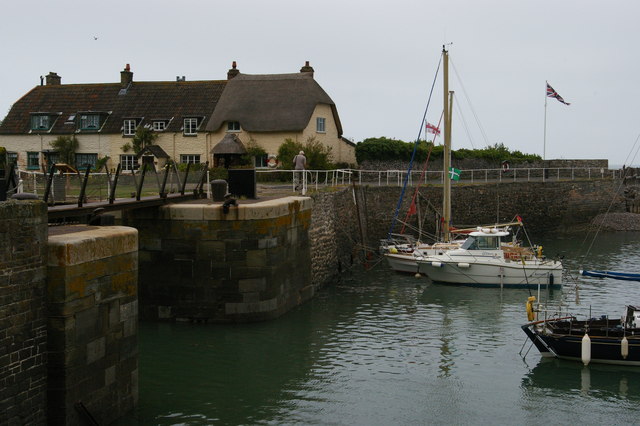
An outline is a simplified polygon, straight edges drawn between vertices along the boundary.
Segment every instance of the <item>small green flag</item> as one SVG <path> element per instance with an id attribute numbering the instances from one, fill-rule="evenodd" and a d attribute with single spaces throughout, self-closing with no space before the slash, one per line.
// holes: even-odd
<path id="1" fill-rule="evenodd" d="M 461 170 L 453 167 L 450 167 L 449 170 L 449 175 L 451 180 L 458 181 L 460 178 Z"/>

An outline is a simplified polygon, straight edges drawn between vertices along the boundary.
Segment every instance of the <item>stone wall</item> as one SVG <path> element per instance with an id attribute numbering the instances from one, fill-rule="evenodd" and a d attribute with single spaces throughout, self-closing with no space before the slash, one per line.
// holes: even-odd
<path id="1" fill-rule="evenodd" d="M 47 209 L 45 203 L 38 201 L 9 201 L 0 203 L 0 424 L 24 425 L 29 424 L 46 424 L 46 387 L 47 383 L 46 354 L 47 333 L 46 328 L 45 289 L 47 249 Z"/>
<path id="2" fill-rule="evenodd" d="M 609 180 L 593 180 L 589 181 L 503 183 L 491 185 L 454 184 L 452 191 L 452 223 L 460 227 L 511 221 L 517 214 L 522 217 L 529 233 L 534 235 L 549 232 L 560 232 L 587 227 L 594 217 L 608 209 L 611 203 L 611 212 L 623 212 L 627 209 L 623 193 L 617 194 L 620 182 Z M 401 191 L 398 187 L 365 187 L 360 188 L 366 195 L 366 220 L 368 224 L 368 244 L 375 245 L 379 239 L 387 236 L 394 213 Z M 420 187 L 420 208 L 425 230 L 434 233 L 437 218 L 430 204 L 441 212 L 442 187 L 438 186 Z M 408 188 L 400 210 L 399 219 L 404 220 L 415 188 Z M 413 226 L 418 227 L 416 214 L 408 220 Z M 398 233 L 402 225 L 397 223 L 393 231 Z"/>
<path id="3" fill-rule="evenodd" d="M 47 287 L 49 316 L 48 327 L 49 372 L 48 385 L 48 423 L 69 425 L 91 424 L 91 417 L 100 424 L 108 424 L 134 408 L 138 398 L 137 293 L 138 271 L 138 244 L 137 231 L 131 228 L 76 225 L 49 228 Z"/>
<path id="4" fill-rule="evenodd" d="M 353 189 L 349 187 L 335 192 L 317 192 L 312 194 L 313 204 L 313 209 L 309 234 L 311 245 L 312 285 L 317 289 L 340 278 L 341 274 L 346 271 L 354 264 L 355 258 L 358 254 L 358 247 L 361 242 L 361 236 L 359 232 L 358 210 L 355 200 L 363 199 L 359 196 L 354 200 Z M 355 193 L 360 195 L 361 191 Z"/>
<path id="5" fill-rule="evenodd" d="M 313 296 L 314 288 L 311 284 L 311 271 L 309 229 L 311 222 L 311 199 L 304 197 L 289 197 L 280 199 L 230 207 L 230 211 L 225 215 L 220 204 L 188 203 L 128 212 L 122 222 L 138 229 L 140 233 L 140 292 L 141 314 L 143 318 L 222 322 L 260 321 L 277 317 Z"/>

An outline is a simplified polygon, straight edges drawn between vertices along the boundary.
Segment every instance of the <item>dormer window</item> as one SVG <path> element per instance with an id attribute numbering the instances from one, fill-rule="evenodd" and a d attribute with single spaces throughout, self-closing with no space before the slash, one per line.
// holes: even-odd
<path id="1" fill-rule="evenodd" d="M 230 132 L 238 132 L 241 130 L 240 127 L 240 123 L 237 121 L 230 121 L 228 122 L 227 123 L 227 131 Z"/>
<path id="2" fill-rule="evenodd" d="M 133 119 L 125 119 L 123 125 L 123 134 L 126 136 L 131 136 L 135 135 L 136 130 L 137 126 L 137 120 Z"/>
<path id="3" fill-rule="evenodd" d="M 167 121 L 165 120 L 156 120 L 152 122 L 152 128 L 153 130 L 158 132 L 163 131 L 166 129 L 167 125 Z"/>
<path id="4" fill-rule="evenodd" d="M 186 135 L 197 135 L 198 122 L 198 118 L 185 118 L 184 121 L 183 134 Z"/>
<path id="5" fill-rule="evenodd" d="M 316 131 L 319 133 L 325 133 L 326 131 L 325 122 L 325 118 L 319 117 L 317 117 L 316 120 Z"/>
<path id="6" fill-rule="evenodd" d="M 80 114 L 80 130 L 100 130 L 100 114 Z"/>
<path id="7" fill-rule="evenodd" d="M 43 130 L 48 131 L 51 127 L 52 121 L 53 121 L 49 115 L 41 114 L 35 114 L 31 116 L 31 130 Z"/>

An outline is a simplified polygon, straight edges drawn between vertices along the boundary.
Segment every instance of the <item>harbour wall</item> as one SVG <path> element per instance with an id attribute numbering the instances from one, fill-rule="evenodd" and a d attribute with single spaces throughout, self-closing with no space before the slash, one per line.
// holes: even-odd
<path id="1" fill-rule="evenodd" d="M 48 227 L 46 203 L 39 201 L 12 201 L 0 203 L 0 424 L 30 425 L 49 424 L 79 425 L 84 424 L 108 424 L 134 408 L 138 397 L 137 374 L 137 275 L 137 231 L 133 228 L 76 226 Z"/>
<path id="2" fill-rule="evenodd" d="M 47 315 L 45 305 L 46 292 L 47 244 L 47 210 L 44 202 L 24 202 L 9 201 L 0 203 L 0 424 L 46 424 L 47 358 Z"/>
<path id="3" fill-rule="evenodd" d="M 606 211 L 615 212 L 628 211 L 624 193 L 620 192 L 620 181 L 602 179 L 585 181 L 545 182 L 504 182 L 492 184 L 454 184 L 452 190 L 452 225 L 460 227 L 509 222 L 519 215 L 531 235 L 539 235 L 551 232 L 570 232 L 586 228 L 597 215 Z M 401 189 L 396 187 L 365 187 L 360 188 L 366 201 L 366 208 L 362 212 L 368 223 L 367 244 L 373 246 L 377 244 L 378 239 L 386 237 L 400 197 Z M 424 186 L 419 189 L 418 206 L 425 231 L 433 233 L 439 218 L 434 212 L 434 208 L 441 212 L 442 186 Z M 397 217 L 404 222 L 415 188 L 407 188 Z M 410 217 L 407 222 L 418 229 L 418 214 Z M 399 232 L 402 225 L 396 222 L 393 232 Z"/>

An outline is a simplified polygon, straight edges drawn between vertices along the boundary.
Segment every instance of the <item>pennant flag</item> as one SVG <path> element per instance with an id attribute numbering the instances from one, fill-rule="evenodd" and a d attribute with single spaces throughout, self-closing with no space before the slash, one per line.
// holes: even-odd
<path id="1" fill-rule="evenodd" d="M 434 125 L 427 122 L 426 127 L 426 132 L 428 133 L 432 133 L 438 135 L 440 134 L 440 132 L 439 128 Z"/>
<path id="2" fill-rule="evenodd" d="M 458 181 L 460 178 L 461 170 L 453 167 L 450 167 L 449 170 L 449 175 L 451 180 Z"/>
<path id="3" fill-rule="evenodd" d="M 555 98 L 562 103 L 568 105 L 570 105 L 570 103 L 564 101 L 564 100 L 547 82 L 546 96 L 549 97 Z"/>

